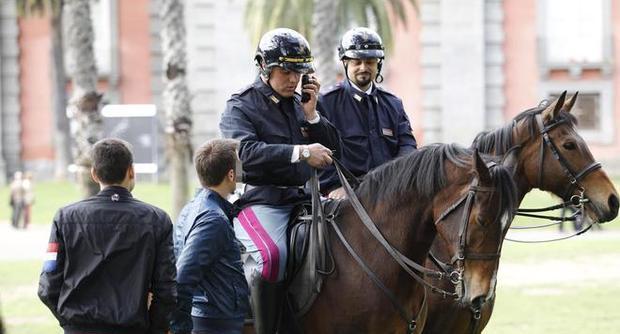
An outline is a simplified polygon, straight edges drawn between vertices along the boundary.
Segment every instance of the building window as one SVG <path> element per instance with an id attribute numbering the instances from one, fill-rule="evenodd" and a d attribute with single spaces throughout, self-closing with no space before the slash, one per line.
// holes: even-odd
<path id="1" fill-rule="evenodd" d="M 544 0 L 539 2 L 539 34 L 541 62 L 544 70 L 567 69 L 580 74 L 583 69 L 600 69 L 604 71 L 611 70 L 612 49 L 611 28 L 611 7 L 610 0 Z"/>
<path id="2" fill-rule="evenodd" d="M 599 144 L 613 144 L 614 136 L 613 97 L 613 85 L 611 81 L 605 80 L 598 81 L 557 81 L 541 82 L 541 98 L 545 98 L 551 101 L 555 100 L 564 90 L 568 91 L 567 98 L 571 97 L 577 90 L 579 93 L 576 103 L 571 112 L 578 120 L 577 130 L 588 143 Z"/>
<path id="3" fill-rule="evenodd" d="M 601 96 L 600 92 L 592 92 L 588 93 L 579 93 L 578 98 L 570 113 L 578 119 L 578 129 L 589 131 L 598 131 L 601 127 Z M 561 95 L 558 93 L 553 93 L 550 97 L 550 102 L 556 99 Z"/>

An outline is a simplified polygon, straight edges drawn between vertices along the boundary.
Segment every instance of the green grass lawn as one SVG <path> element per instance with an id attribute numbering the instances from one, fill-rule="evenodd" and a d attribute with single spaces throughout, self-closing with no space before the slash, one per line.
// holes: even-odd
<path id="1" fill-rule="evenodd" d="M 68 182 L 56 182 L 48 181 L 35 184 L 35 203 L 32 209 L 32 223 L 37 224 L 50 224 L 57 209 L 70 203 L 80 200 L 80 194 L 76 184 Z M 148 203 L 155 205 L 163 209 L 170 214 L 172 206 L 171 193 L 168 184 L 144 183 L 138 183 L 133 191 L 133 195 L 137 198 Z M 4 204 L 0 206 L 4 210 L 0 210 L 0 220 L 5 221 L 10 220 L 11 209 L 9 205 L 9 190 L 7 186 L 0 188 L 0 199 L 5 199 Z M 177 217 L 172 217 L 173 221 Z M 191 186 L 194 188 L 197 184 Z"/>
<path id="2" fill-rule="evenodd" d="M 587 286 L 564 285 L 542 286 L 523 288 L 498 288 L 494 312 L 490 322 L 483 333 L 498 334 L 541 334 L 545 333 L 578 334 L 582 333 L 613 334 L 620 332 L 620 319 L 618 315 L 620 288 L 620 282 L 610 282 L 603 286 Z M 546 294 L 540 292 L 549 291 Z"/>
<path id="3" fill-rule="evenodd" d="M 62 333 L 62 331 L 49 311 L 39 300 L 36 293 L 38 285 L 38 279 L 41 268 L 41 261 L 20 261 L 10 262 L 0 262 L 0 299 L 2 307 L 2 315 L 6 323 L 7 329 L 7 334 L 51 334 Z"/>

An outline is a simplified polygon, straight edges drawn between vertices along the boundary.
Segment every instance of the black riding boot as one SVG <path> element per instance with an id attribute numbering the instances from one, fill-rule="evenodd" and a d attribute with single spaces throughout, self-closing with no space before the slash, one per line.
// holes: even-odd
<path id="1" fill-rule="evenodd" d="M 284 283 L 271 283 L 264 280 L 260 277 L 253 277 L 250 287 L 251 293 L 252 310 L 254 315 L 254 327 L 257 334 L 275 334 L 278 329 L 279 320 L 285 293 Z"/>

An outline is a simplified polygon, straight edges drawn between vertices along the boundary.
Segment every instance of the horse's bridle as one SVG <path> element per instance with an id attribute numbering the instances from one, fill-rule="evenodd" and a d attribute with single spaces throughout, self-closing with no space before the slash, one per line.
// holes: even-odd
<path id="1" fill-rule="evenodd" d="M 583 193 L 585 192 L 585 188 L 578 182 L 591 173 L 601 168 L 601 163 L 594 161 L 577 173 L 573 172 L 568 162 L 561 154 L 549 135 L 549 131 L 555 127 L 568 121 L 566 118 L 554 122 L 545 126 L 542 117 L 541 113 L 535 115 L 542 137 L 540 153 L 540 160 L 538 178 L 539 187 L 542 189 L 544 185 L 543 174 L 544 162 L 545 146 L 547 146 L 551 152 L 553 157 L 558 161 L 563 171 L 569 178 L 570 182 L 562 198 L 564 201 L 573 193 L 575 189 L 579 189 L 580 195 L 575 195 L 571 196 L 571 202 L 573 197 L 577 196 L 579 200 L 583 200 Z"/>
<path id="2" fill-rule="evenodd" d="M 467 234 L 469 223 L 469 219 L 472 210 L 475 197 L 477 192 L 492 192 L 497 191 L 492 187 L 486 187 L 478 186 L 476 177 L 470 186 L 468 193 L 455 203 L 446 209 L 438 218 L 435 222 L 436 227 L 440 223 L 444 221 L 446 217 L 458 208 L 461 204 L 465 203 L 465 208 L 459 229 L 459 242 L 458 247 L 451 259 L 451 264 L 449 265 L 441 261 L 429 251 L 429 256 L 434 263 L 442 270 L 449 275 L 451 281 L 456 287 L 456 299 L 461 298 L 464 292 L 462 285 L 465 260 L 494 260 L 500 257 L 500 252 L 488 253 L 480 253 L 466 252 L 467 240 Z M 441 233 L 439 229 L 436 230 Z"/>
<path id="3" fill-rule="evenodd" d="M 464 296 L 465 290 L 463 282 L 463 276 L 466 260 L 478 260 L 482 261 L 493 260 L 495 261 L 499 259 L 501 252 L 501 244 L 495 253 L 474 253 L 470 252 L 466 253 L 466 244 L 469 221 L 476 193 L 479 192 L 494 192 L 497 190 L 492 187 L 482 187 L 477 185 L 478 179 L 476 178 L 471 185 L 467 195 L 462 198 L 443 212 L 435 222 L 436 225 L 442 222 L 448 215 L 459 207 L 464 201 L 466 206 L 463 216 L 459 231 L 459 245 L 457 250 L 451 259 L 451 263 L 447 264 L 438 259 L 432 252 L 429 252 L 429 257 L 434 264 L 449 275 L 451 281 L 455 286 L 455 298 L 459 299 Z M 482 305 L 469 305 L 472 316 L 472 320 L 470 323 L 471 333 L 476 333 L 480 322 Z M 496 223 L 502 215 L 501 209 L 492 223 Z M 496 165 L 493 161 L 488 164 L 489 169 Z M 440 233 L 439 229 L 436 230 Z"/>

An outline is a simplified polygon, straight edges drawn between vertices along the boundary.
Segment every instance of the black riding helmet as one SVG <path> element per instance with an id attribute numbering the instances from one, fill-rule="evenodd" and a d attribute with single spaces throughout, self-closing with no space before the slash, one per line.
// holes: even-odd
<path id="1" fill-rule="evenodd" d="M 383 60 L 385 56 L 384 47 L 381 37 L 374 30 L 364 27 L 357 27 L 349 30 L 342 37 L 338 48 L 339 58 L 343 61 L 347 59 L 362 59 L 377 58 L 379 59 L 377 77 L 374 79 L 378 82 L 382 82 L 383 78 L 380 74 Z M 345 73 L 347 72 L 346 65 L 345 66 Z"/>
<path id="2" fill-rule="evenodd" d="M 279 66 L 284 69 L 304 74 L 314 73 L 313 58 L 307 40 L 299 33 L 291 29 L 285 28 L 278 28 L 265 33 L 262 37 L 257 48 L 255 57 L 256 65 L 260 68 L 261 74 L 268 77 L 273 67 Z"/>

